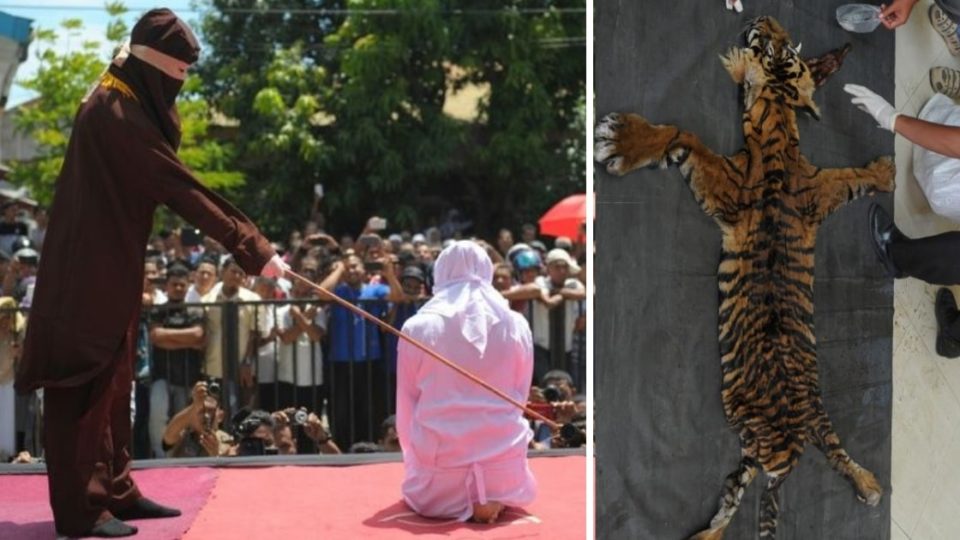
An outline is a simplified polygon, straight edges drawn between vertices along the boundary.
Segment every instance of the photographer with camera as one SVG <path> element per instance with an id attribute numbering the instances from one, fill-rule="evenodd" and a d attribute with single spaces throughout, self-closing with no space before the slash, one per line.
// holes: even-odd
<path id="1" fill-rule="evenodd" d="M 342 453 L 331 437 L 318 415 L 303 408 L 289 408 L 273 413 L 274 426 L 274 438 L 279 454 L 313 454 L 317 453 L 326 454 L 338 454 Z"/>
<path id="2" fill-rule="evenodd" d="M 575 423 L 576 419 L 583 415 L 574 398 L 576 392 L 571 375 L 564 370 L 551 370 L 544 375 L 539 386 L 532 386 L 527 406 L 560 424 Z M 556 446 L 558 442 L 566 446 L 560 439 L 556 439 L 551 429 L 538 420 L 531 423 L 535 433 L 532 448 L 539 449 L 548 449 Z"/>
<path id="3" fill-rule="evenodd" d="M 278 450 L 275 444 L 274 431 L 276 424 L 274 416 L 263 410 L 256 410 L 250 411 L 242 410 L 232 418 L 235 426 L 237 445 L 230 450 L 230 455 L 245 456 L 277 455 Z"/>
<path id="4" fill-rule="evenodd" d="M 183 457 L 214 457 L 226 454 L 232 440 L 229 435 L 219 429 L 225 412 L 219 407 L 220 385 L 214 381 L 199 381 L 193 386 L 191 403 L 173 417 L 167 426 L 162 439 L 162 448 L 168 457 L 178 458 Z"/>

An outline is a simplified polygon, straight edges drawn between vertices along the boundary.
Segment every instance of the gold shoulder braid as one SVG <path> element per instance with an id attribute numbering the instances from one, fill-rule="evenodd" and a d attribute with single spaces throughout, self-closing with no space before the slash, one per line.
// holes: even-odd
<path id="1" fill-rule="evenodd" d="M 107 89 L 115 89 L 123 95 L 136 101 L 138 101 L 136 96 L 127 84 L 107 71 L 101 78 L 100 85 L 101 86 Z"/>

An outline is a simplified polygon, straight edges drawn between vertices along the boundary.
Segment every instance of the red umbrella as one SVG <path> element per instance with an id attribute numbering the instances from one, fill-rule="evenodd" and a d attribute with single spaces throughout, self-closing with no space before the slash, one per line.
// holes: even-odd
<path id="1" fill-rule="evenodd" d="M 553 206 L 539 219 L 540 233 L 549 236 L 566 236 L 572 239 L 578 239 L 581 235 L 581 226 L 586 222 L 587 196 L 583 193 L 568 196 Z"/>

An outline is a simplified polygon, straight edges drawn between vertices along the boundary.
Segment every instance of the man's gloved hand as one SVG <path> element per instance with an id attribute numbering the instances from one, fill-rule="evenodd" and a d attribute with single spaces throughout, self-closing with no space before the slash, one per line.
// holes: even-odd
<path id="1" fill-rule="evenodd" d="M 267 278 L 276 279 L 282 277 L 290 270 L 290 266 L 282 260 L 280 256 L 275 254 L 267 263 L 263 268 L 260 275 Z"/>
<path id="2" fill-rule="evenodd" d="M 729 10 L 734 10 L 738 13 L 742 12 L 743 6 L 741 0 L 726 0 L 726 8 Z"/>
<path id="3" fill-rule="evenodd" d="M 895 125 L 896 117 L 900 115 L 892 105 L 883 98 L 865 87 L 853 84 L 846 84 L 843 89 L 848 93 L 855 97 L 850 101 L 859 108 L 874 117 L 880 127 L 893 132 Z"/>

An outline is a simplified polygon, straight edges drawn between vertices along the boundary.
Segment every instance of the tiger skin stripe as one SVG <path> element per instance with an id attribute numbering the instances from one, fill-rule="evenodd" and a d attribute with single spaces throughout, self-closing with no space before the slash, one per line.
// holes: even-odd
<path id="1" fill-rule="evenodd" d="M 861 196 L 893 190 L 895 170 L 891 158 L 881 158 L 862 168 L 822 169 L 812 165 L 800 152 L 796 108 L 820 116 L 812 97 L 817 82 L 780 25 L 770 17 L 754 19 L 746 31 L 746 48 L 732 48 L 722 61 L 736 83 L 743 85 L 745 106 L 742 121 L 744 148 L 730 156 L 715 155 L 696 136 L 673 126 L 656 126 L 636 114 L 610 114 L 597 125 L 595 155 L 613 175 L 622 175 L 641 167 L 677 165 L 700 207 L 715 220 L 723 232 L 718 274 L 719 298 L 719 348 L 722 374 L 721 393 L 725 416 L 741 440 L 741 463 L 725 480 L 717 510 L 708 527 L 690 537 L 695 540 L 719 540 L 739 506 L 743 493 L 761 470 L 768 480 L 761 499 L 759 537 L 775 538 L 779 511 L 779 489 L 799 460 L 808 441 L 821 450 L 838 473 L 851 482 L 859 499 L 876 506 L 883 493 L 873 474 L 859 466 L 844 450 L 822 403 L 818 378 L 813 296 L 815 240 L 819 224 L 835 209 Z"/>

